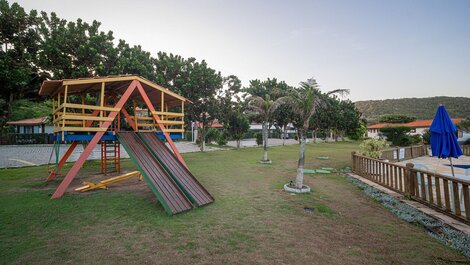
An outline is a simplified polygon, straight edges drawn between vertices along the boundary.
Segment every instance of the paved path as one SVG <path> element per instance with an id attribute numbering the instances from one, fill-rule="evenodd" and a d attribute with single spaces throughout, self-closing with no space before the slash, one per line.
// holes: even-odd
<path id="1" fill-rule="evenodd" d="M 51 163 L 51 164 L 55 164 L 55 154 L 50 155 L 53 151 L 53 144 L 49 145 L 4 145 L 0 146 L 0 168 L 18 167 L 40 165 Z M 199 146 L 190 142 L 174 142 L 181 153 L 196 152 L 200 151 Z M 84 150 L 84 145 L 78 145 L 70 157 L 67 162 L 75 162 Z M 100 160 L 100 146 L 97 145 L 87 160 Z M 241 147 L 256 147 L 256 141 L 253 139 L 242 140 Z M 282 139 L 268 139 L 268 146 L 275 146 L 282 145 Z M 65 153 L 70 145 L 68 144 L 60 144 L 60 158 Z M 222 148 L 206 146 L 206 150 L 209 151 L 221 150 Z M 125 159 L 129 157 L 123 148 L 121 148 L 121 157 Z M 295 144 L 298 142 L 294 140 L 286 140 L 286 144 Z M 227 145 L 234 147 L 236 146 L 235 141 L 229 141 Z"/>

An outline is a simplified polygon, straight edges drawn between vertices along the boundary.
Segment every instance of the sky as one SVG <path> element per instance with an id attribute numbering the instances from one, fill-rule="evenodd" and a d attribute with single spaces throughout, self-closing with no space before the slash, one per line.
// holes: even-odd
<path id="1" fill-rule="evenodd" d="M 277 78 L 295 86 L 311 77 L 316 79 L 323 91 L 344 88 L 351 89 L 350 99 L 354 101 L 361 100 L 411 97 L 456 96 L 470 97 L 470 0 L 365 0 L 285 1 L 251 0 L 225 1 L 208 0 L 188 1 L 116 0 L 112 1 L 30 0 L 19 0 L 19 4 L 28 10 L 33 9 L 57 13 L 59 17 L 72 21 L 80 18 L 89 22 L 96 20 L 101 22 L 103 31 L 112 30 L 116 39 L 123 39 L 132 45 L 140 45 L 155 56 L 160 51 L 207 61 L 210 67 L 219 71 L 225 76 L 236 74 L 246 86 L 253 79 Z"/>

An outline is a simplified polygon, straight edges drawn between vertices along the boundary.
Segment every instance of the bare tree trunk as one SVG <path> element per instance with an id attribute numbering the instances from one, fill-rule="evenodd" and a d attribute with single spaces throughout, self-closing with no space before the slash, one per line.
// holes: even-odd
<path id="1" fill-rule="evenodd" d="M 303 186 L 304 171 L 305 155 L 306 135 L 304 130 L 303 129 L 300 133 L 301 140 L 300 145 L 300 154 L 298 162 L 297 174 L 296 179 L 296 188 L 301 189 Z"/>
<path id="2" fill-rule="evenodd" d="M 264 152 L 263 157 L 263 161 L 268 161 L 267 144 L 268 138 L 266 124 L 264 121 L 262 126 L 263 134 L 263 146 Z"/>
<path id="3" fill-rule="evenodd" d="M 313 143 L 317 143 L 317 131 L 315 130 L 313 130 Z"/>
<path id="4" fill-rule="evenodd" d="M 241 139 L 237 139 L 236 142 L 237 149 L 241 148 L 240 147 L 240 145 Z"/>
<path id="5" fill-rule="evenodd" d="M 285 145 L 285 141 L 287 132 L 287 125 L 284 125 L 283 128 L 283 141 L 282 145 L 284 146 Z"/>
<path id="6" fill-rule="evenodd" d="M 200 137 L 201 144 L 200 148 L 201 152 L 204 152 L 205 150 L 205 138 L 206 140 L 205 129 L 204 124 L 202 124 L 201 131 L 201 139 Z"/>

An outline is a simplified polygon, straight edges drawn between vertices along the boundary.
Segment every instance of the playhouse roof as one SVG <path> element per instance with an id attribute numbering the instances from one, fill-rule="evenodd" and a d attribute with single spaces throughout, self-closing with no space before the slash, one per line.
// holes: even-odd
<path id="1" fill-rule="evenodd" d="M 165 95 L 165 102 L 170 106 L 177 106 L 181 105 L 181 101 L 187 102 L 191 102 L 191 101 L 182 96 L 175 93 L 170 90 L 152 82 L 142 77 L 135 75 L 120 75 L 116 76 L 96 77 L 75 79 L 51 80 L 44 81 L 38 94 L 44 96 L 46 95 L 53 96 L 60 92 L 64 92 L 65 86 L 68 86 L 67 92 L 69 95 L 99 91 L 101 88 L 101 83 L 105 82 L 107 91 L 112 90 L 117 94 L 121 94 L 125 91 L 132 81 L 136 80 L 140 82 L 152 102 L 157 103 L 161 101 L 161 94 L 157 92 L 163 92 Z M 134 92 L 131 98 L 140 99 L 140 95 L 138 92 Z"/>

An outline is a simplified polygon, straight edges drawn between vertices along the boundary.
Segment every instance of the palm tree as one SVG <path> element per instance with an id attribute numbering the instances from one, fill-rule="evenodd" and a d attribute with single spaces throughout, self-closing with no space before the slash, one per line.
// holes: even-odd
<path id="1" fill-rule="evenodd" d="M 256 113 L 259 119 L 262 123 L 262 128 L 263 144 L 264 152 L 262 162 L 268 163 L 269 161 L 267 152 L 268 132 L 269 126 L 273 119 L 275 110 L 287 99 L 283 97 L 276 100 L 275 101 L 271 100 L 269 95 L 266 95 L 264 99 L 258 96 L 253 96 L 249 98 L 248 103 L 248 110 L 252 111 L 252 112 Z"/>
<path id="2" fill-rule="evenodd" d="M 298 161 L 298 165 L 296 179 L 296 188 L 301 189 L 303 186 L 303 171 L 305 160 L 305 154 L 306 134 L 309 127 L 309 121 L 312 116 L 316 114 L 318 107 L 327 104 L 327 100 L 330 95 L 335 94 L 345 95 L 349 93 L 349 89 L 338 89 L 325 93 L 321 92 L 316 81 L 312 78 L 307 80 L 306 82 L 301 82 L 299 88 L 293 90 L 288 99 L 293 112 L 297 116 L 298 122 L 298 131 L 300 135 L 300 156 Z"/>

